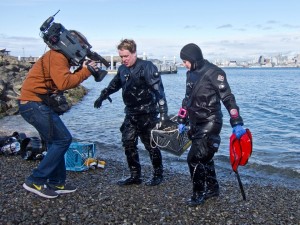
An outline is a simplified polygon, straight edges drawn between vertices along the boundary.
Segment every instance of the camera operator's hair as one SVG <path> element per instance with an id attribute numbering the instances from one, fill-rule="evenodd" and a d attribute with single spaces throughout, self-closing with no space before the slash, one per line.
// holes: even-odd
<path id="1" fill-rule="evenodd" d="M 76 30 L 69 30 L 69 32 L 73 35 L 75 35 L 78 39 L 81 45 L 83 45 L 83 44 L 87 45 L 88 48 L 91 48 L 92 47 L 89 43 L 86 37 L 80 32 Z"/>
<path id="2" fill-rule="evenodd" d="M 137 49 L 137 47 L 135 41 L 131 39 L 122 39 L 120 43 L 117 47 L 118 50 L 127 50 L 131 53 L 135 53 Z"/>

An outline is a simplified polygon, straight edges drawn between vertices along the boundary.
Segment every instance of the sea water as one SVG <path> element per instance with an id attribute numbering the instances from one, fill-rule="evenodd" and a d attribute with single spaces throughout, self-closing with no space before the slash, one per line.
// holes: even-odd
<path id="1" fill-rule="evenodd" d="M 238 169 L 242 177 L 249 176 L 254 177 L 261 182 L 268 181 L 298 187 L 300 183 L 300 102 L 299 98 L 300 88 L 300 68 L 224 68 L 233 93 L 240 109 L 240 113 L 244 120 L 244 127 L 251 130 L 253 137 L 253 153 L 247 165 Z M 124 165 L 124 171 L 128 171 L 127 165 L 121 141 L 121 134 L 119 130 L 124 118 L 124 106 L 121 96 L 121 90 L 111 95 L 112 103 L 106 100 L 98 110 L 93 107 L 94 102 L 98 97 L 102 89 L 106 87 L 114 75 L 107 75 L 102 82 L 96 83 L 92 77 L 82 83 L 89 91 L 82 101 L 61 117 L 71 132 L 74 138 L 84 142 L 92 142 L 97 143 L 97 156 L 117 160 Z M 162 75 L 167 100 L 170 114 L 177 114 L 185 93 L 186 69 L 179 68 L 178 73 Z M 231 176 L 231 166 L 229 160 L 229 138 L 232 132 L 227 111 L 223 105 L 224 122 L 221 137 L 222 141 L 219 150 L 214 157 L 218 176 Z M 162 152 L 164 165 L 167 169 L 181 173 L 188 174 L 186 161 L 188 150 L 179 157 L 166 152 Z M 139 144 L 140 159 L 142 164 L 150 164 L 149 156 L 143 145 Z M 217 171 L 227 171 L 219 173 Z"/>
<path id="2" fill-rule="evenodd" d="M 267 180 L 269 179 L 284 183 L 290 182 L 297 185 L 300 180 L 300 102 L 300 68 L 224 68 L 233 93 L 240 108 L 240 113 L 244 120 L 244 127 L 251 130 L 253 137 L 253 153 L 247 165 L 238 169 L 241 173 Z M 104 155 L 120 161 L 126 166 L 125 156 L 122 146 L 119 128 L 124 118 L 124 106 L 121 96 L 121 90 L 111 95 L 112 103 L 105 101 L 100 109 L 95 109 L 93 105 L 101 90 L 106 87 L 114 75 L 107 75 L 101 83 L 95 83 L 92 77 L 82 84 L 89 89 L 88 95 L 84 97 L 83 101 L 74 107 L 62 117 L 70 129 L 75 138 L 98 143 L 99 156 Z M 162 75 L 167 100 L 170 114 L 177 114 L 185 93 L 186 69 L 179 68 L 178 73 Z M 224 123 L 221 135 L 222 140 L 219 151 L 215 155 L 216 166 L 230 170 L 229 153 L 229 138 L 232 131 L 227 110 L 223 106 Z M 186 161 L 188 150 L 180 157 L 163 152 L 164 163 L 166 168 L 184 173 L 188 172 Z M 139 145 L 142 163 L 150 164 L 149 157 L 142 144 Z"/>

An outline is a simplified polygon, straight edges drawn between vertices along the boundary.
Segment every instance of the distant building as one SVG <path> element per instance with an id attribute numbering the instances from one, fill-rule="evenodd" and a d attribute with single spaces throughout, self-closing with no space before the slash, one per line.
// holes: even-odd
<path id="1" fill-rule="evenodd" d="M 40 57 L 35 57 L 29 56 L 31 57 L 19 57 L 18 60 L 24 62 L 28 62 L 32 64 L 34 64 L 39 58 Z"/>
<path id="2" fill-rule="evenodd" d="M 231 60 L 230 62 L 229 60 L 228 67 L 237 67 L 237 61 L 233 60 Z"/>
<path id="3" fill-rule="evenodd" d="M 300 64 L 300 55 L 299 54 L 297 55 L 290 60 L 290 63 L 296 65 L 298 68 Z"/>
<path id="4" fill-rule="evenodd" d="M 264 65 L 266 63 L 265 60 L 264 56 L 260 56 L 258 60 L 258 62 L 260 65 Z"/>
<path id="5" fill-rule="evenodd" d="M 8 56 L 10 51 L 8 51 L 5 49 L 0 49 L 0 56 Z"/>

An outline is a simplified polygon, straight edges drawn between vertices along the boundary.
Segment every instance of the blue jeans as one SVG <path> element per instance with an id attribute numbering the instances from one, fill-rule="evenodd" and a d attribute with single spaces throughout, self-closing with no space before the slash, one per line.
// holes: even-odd
<path id="1" fill-rule="evenodd" d="M 19 104 L 19 111 L 22 117 L 30 124 L 36 128 L 40 135 L 42 139 L 46 142 L 47 148 L 47 153 L 40 163 L 39 163 L 38 167 L 33 170 L 31 175 L 27 179 L 28 182 L 32 182 L 39 185 L 45 184 L 47 183 L 55 185 L 60 185 L 65 183 L 66 177 L 66 170 L 64 156 L 70 145 L 72 141 L 72 137 L 69 131 L 62 121 L 59 116 L 55 113 L 47 106 L 39 102 L 29 102 L 25 104 Z"/>

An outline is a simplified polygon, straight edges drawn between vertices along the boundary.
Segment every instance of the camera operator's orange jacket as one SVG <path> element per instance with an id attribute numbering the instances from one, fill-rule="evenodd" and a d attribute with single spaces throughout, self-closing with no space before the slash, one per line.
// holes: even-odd
<path id="1" fill-rule="evenodd" d="M 36 94 L 46 94 L 48 89 L 50 89 L 50 92 L 54 92 L 58 90 L 62 91 L 77 87 L 77 86 L 91 75 L 91 73 L 88 69 L 84 67 L 74 73 L 70 72 L 70 65 L 67 58 L 62 54 L 58 52 L 53 50 L 49 50 L 37 61 L 29 71 L 23 83 L 21 90 L 21 94 L 19 98 L 22 101 L 35 101 L 39 102 L 43 101 Z"/>

